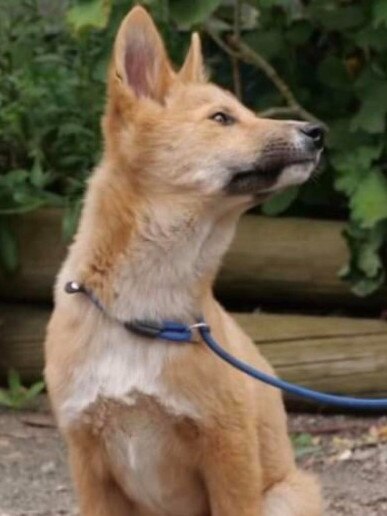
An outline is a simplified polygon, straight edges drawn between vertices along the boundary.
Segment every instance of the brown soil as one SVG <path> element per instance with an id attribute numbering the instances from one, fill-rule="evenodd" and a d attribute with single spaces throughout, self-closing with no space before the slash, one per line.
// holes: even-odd
<path id="1" fill-rule="evenodd" d="M 323 484 L 327 506 L 326 514 L 332 516 L 387 516 L 387 418 L 361 418 L 337 416 L 291 415 L 290 428 L 294 438 L 298 460 L 303 467 L 314 472 L 320 476 Z M 21 516 L 76 515 L 76 505 L 67 470 L 65 449 L 47 409 L 43 407 L 33 412 L 0 411 L 0 516 Z"/>

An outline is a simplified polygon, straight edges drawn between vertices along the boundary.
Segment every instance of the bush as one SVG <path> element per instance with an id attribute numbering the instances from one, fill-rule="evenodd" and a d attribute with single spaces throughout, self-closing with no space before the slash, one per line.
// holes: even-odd
<path id="1" fill-rule="evenodd" d="M 201 30 L 210 67 L 215 81 L 236 91 L 248 105 L 257 111 L 274 116 L 323 120 L 330 128 L 325 170 L 318 180 L 298 189 L 291 190 L 266 203 L 262 210 L 270 214 L 282 213 L 348 219 L 346 238 L 351 251 L 351 260 L 343 274 L 351 283 L 354 293 L 368 295 L 384 283 L 385 273 L 383 256 L 387 232 L 387 212 L 386 143 L 385 130 L 387 106 L 387 3 L 383 0 L 195 0 L 144 0 L 161 27 L 172 57 L 177 63 L 181 62 L 192 29 Z M 11 270 L 15 265 L 12 241 L 3 215 L 36 208 L 47 203 L 68 207 L 67 232 L 71 232 L 74 216 L 88 171 L 97 160 L 100 147 L 99 120 L 103 102 L 105 69 L 114 34 L 122 17 L 133 3 L 126 0 L 74 0 L 68 5 L 62 1 L 26 0 L 22 2 L 0 1 L 2 16 L 0 20 L 0 166 L 0 241 L 7 242 L 3 249 L 3 260 Z"/>

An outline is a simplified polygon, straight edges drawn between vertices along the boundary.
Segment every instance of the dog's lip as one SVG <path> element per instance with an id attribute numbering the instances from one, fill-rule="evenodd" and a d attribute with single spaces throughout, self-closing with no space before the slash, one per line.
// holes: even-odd
<path id="1" fill-rule="evenodd" d="M 234 170 L 225 187 L 225 192 L 229 195 L 246 195 L 250 196 L 265 195 L 269 196 L 278 189 L 282 177 L 285 177 L 288 170 L 290 171 L 292 167 L 305 167 L 305 171 L 312 170 L 317 165 L 318 161 L 315 156 L 294 156 L 294 159 L 273 160 L 259 163 L 255 166 L 249 168 Z M 301 184 L 309 177 L 303 177 L 301 173 L 300 179 L 294 184 Z"/>
<path id="2" fill-rule="evenodd" d="M 237 170 L 233 174 L 227 185 L 227 190 L 232 193 L 244 186 L 248 183 L 254 183 L 254 186 L 251 184 L 254 189 L 262 192 L 266 191 L 270 191 L 271 188 L 281 175 L 283 171 L 290 167 L 315 164 L 316 160 L 308 157 L 291 161 L 285 161 L 281 163 L 277 163 L 264 166 L 259 165 L 249 168 Z"/>
<path id="3" fill-rule="evenodd" d="M 277 178 L 282 172 L 284 170 L 289 167 L 314 163 L 315 159 L 310 158 L 301 159 L 282 163 L 274 166 L 270 166 L 262 167 L 258 165 L 254 167 L 240 170 L 234 172 L 230 180 L 230 185 L 237 183 L 246 179 L 253 176 L 259 175 L 266 179 Z"/>

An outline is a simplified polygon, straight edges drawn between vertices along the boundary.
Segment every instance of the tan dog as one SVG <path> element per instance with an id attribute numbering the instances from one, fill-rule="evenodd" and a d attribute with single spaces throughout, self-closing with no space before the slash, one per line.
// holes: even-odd
<path id="1" fill-rule="evenodd" d="M 202 313 L 219 342 L 232 353 L 265 371 L 272 370 L 234 320 L 217 304 L 212 293 L 212 284 L 221 259 L 230 244 L 240 214 L 275 191 L 307 180 L 318 161 L 322 145 L 322 129 L 303 123 L 259 119 L 229 93 L 206 81 L 198 35 L 194 35 L 185 63 L 178 73 L 173 72 L 159 34 L 148 14 L 138 6 L 126 16 L 117 35 L 109 77 L 108 100 L 103 123 L 105 142 L 104 155 L 90 182 L 79 229 L 57 282 L 55 310 L 49 325 L 46 346 L 46 378 L 58 424 L 68 443 L 71 464 L 83 516 L 316 516 L 322 514 L 319 487 L 312 477 L 296 468 L 286 428 L 286 419 L 280 393 L 239 373 L 210 352 L 202 342 L 179 344 L 138 336 L 105 315 L 84 294 L 69 295 L 64 292 L 66 282 L 74 280 L 90 289 L 115 317 L 129 321 L 136 319 L 169 320 L 193 323 Z"/>

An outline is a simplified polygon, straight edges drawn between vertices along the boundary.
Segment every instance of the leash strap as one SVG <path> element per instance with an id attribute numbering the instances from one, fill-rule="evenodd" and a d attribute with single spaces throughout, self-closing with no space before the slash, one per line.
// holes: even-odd
<path id="1" fill-rule="evenodd" d="M 65 291 L 70 294 L 77 293 L 84 293 L 96 307 L 105 315 L 112 320 L 124 326 L 127 330 L 144 337 L 161 339 L 173 342 L 188 343 L 193 342 L 193 331 L 197 329 L 204 342 L 212 352 L 233 367 L 253 378 L 293 395 L 318 403 L 345 409 L 368 411 L 387 411 L 387 399 L 381 399 L 359 398 L 334 395 L 317 391 L 285 381 L 261 371 L 234 356 L 224 349 L 212 336 L 210 327 L 202 320 L 192 325 L 170 321 L 165 321 L 161 323 L 145 320 L 123 321 L 112 316 L 93 292 L 75 282 L 68 282 L 65 287 Z"/>
<path id="2" fill-rule="evenodd" d="M 382 411 L 387 410 L 387 399 L 379 399 L 359 398 L 334 395 L 320 392 L 285 381 L 261 371 L 242 361 L 229 353 L 215 341 L 211 334 L 210 328 L 206 325 L 199 328 L 199 331 L 204 341 L 207 345 L 215 354 L 235 368 L 251 377 L 296 396 L 315 402 L 336 407 L 354 410 L 371 410 Z"/>

